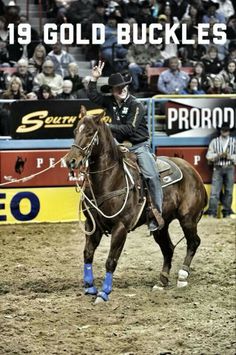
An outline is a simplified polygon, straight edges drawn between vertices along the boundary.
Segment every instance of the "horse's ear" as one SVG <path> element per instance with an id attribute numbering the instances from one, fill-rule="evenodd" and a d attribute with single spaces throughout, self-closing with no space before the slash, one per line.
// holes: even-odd
<path id="1" fill-rule="evenodd" d="M 81 118 L 85 117 L 87 113 L 87 110 L 85 106 L 83 105 L 81 105 L 80 110 L 80 116 L 79 114 L 80 118 Z"/>
<path id="2" fill-rule="evenodd" d="M 94 116 L 94 121 L 98 124 L 102 122 L 103 122 L 103 118 L 105 117 L 106 113 L 106 111 L 104 110 L 99 114 Z"/>

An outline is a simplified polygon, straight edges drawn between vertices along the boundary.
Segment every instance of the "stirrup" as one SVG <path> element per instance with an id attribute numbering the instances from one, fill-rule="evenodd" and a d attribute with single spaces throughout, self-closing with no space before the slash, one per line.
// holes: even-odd
<path id="1" fill-rule="evenodd" d="M 154 217 L 158 224 L 158 230 L 160 230 L 164 227 L 165 223 L 165 222 L 160 212 L 155 208 L 152 209 L 152 210 Z"/>

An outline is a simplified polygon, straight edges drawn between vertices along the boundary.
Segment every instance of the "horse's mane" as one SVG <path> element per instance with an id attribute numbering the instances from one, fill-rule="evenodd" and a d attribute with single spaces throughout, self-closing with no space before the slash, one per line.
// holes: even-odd
<path id="1" fill-rule="evenodd" d="M 106 152 L 108 151 L 107 147 L 108 145 L 111 157 L 111 158 L 117 161 L 121 161 L 122 157 L 122 154 L 117 145 L 111 131 L 109 127 L 110 126 L 103 122 L 100 122 L 99 125 L 99 131 L 104 141 L 104 152 Z"/>

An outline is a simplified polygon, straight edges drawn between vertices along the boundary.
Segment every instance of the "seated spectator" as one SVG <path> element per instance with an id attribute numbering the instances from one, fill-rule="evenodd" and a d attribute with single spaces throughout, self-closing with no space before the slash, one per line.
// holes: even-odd
<path id="1" fill-rule="evenodd" d="M 5 12 L 4 16 L 6 19 L 6 26 L 8 26 L 8 24 L 12 23 L 16 25 L 19 23 L 20 6 L 16 5 L 15 1 L 9 1 L 8 5 L 5 8 Z"/>
<path id="2" fill-rule="evenodd" d="M 5 71 L 0 71 L 0 95 L 5 89 L 6 91 L 6 80 L 7 82 L 6 77 L 7 77 L 6 73 L 3 72 Z"/>
<path id="3" fill-rule="evenodd" d="M 227 21 L 233 14 L 234 16 L 234 8 L 231 0 L 219 0 L 219 12 L 224 14 L 224 15 Z"/>
<path id="4" fill-rule="evenodd" d="M 20 59 L 17 63 L 17 70 L 15 74 L 14 72 L 14 75 L 20 78 L 22 83 L 22 86 L 25 94 L 26 93 L 31 92 L 33 88 L 33 80 L 34 80 L 33 76 L 28 70 L 28 60 L 24 59 Z"/>
<path id="5" fill-rule="evenodd" d="M 37 45 L 40 43 L 40 39 L 39 35 L 37 31 L 29 22 L 27 16 L 23 14 L 20 14 L 19 23 L 20 24 L 30 24 L 31 39 L 31 41 L 28 45 L 24 45 L 23 48 L 24 53 L 23 56 L 28 59 L 29 58 L 31 58 Z"/>
<path id="6" fill-rule="evenodd" d="M 71 80 L 73 84 L 73 86 L 72 93 L 76 93 L 79 89 L 83 88 L 82 79 L 79 75 L 79 70 L 78 66 L 76 62 L 73 62 L 68 65 L 68 75 L 64 77 L 64 80 Z"/>
<path id="7" fill-rule="evenodd" d="M 222 76 L 220 75 L 216 75 L 212 80 L 212 84 L 210 88 L 208 89 L 207 94 L 226 94 L 230 93 L 229 89 L 225 87 L 224 80 Z"/>
<path id="8" fill-rule="evenodd" d="M 56 96 L 62 92 L 63 80 L 62 76 L 60 75 L 55 73 L 54 66 L 53 62 L 50 60 L 46 60 L 43 65 L 42 68 L 42 72 L 36 75 L 34 79 L 34 84 L 33 91 L 38 91 L 39 87 L 43 85 L 44 84 L 48 85 L 51 88 L 53 96 Z"/>
<path id="9" fill-rule="evenodd" d="M 216 47 L 212 45 L 210 46 L 209 46 L 207 50 L 207 54 L 202 58 L 202 61 L 204 65 L 206 74 L 211 74 L 215 75 L 219 73 L 222 70 L 223 66 L 222 62 L 219 58 L 218 55 L 218 51 Z"/>
<path id="10" fill-rule="evenodd" d="M 179 94 L 179 92 L 183 90 L 187 85 L 189 81 L 189 76 L 184 72 L 179 69 L 179 60 L 177 57 L 173 57 L 169 59 L 169 69 L 166 70 L 160 74 L 158 81 L 158 85 L 157 87 L 159 91 L 160 92 L 164 94 Z"/>
<path id="11" fill-rule="evenodd" d="M 13 76 L 10 81 L 8 89 L 3 92 L 2 97 L 4 99 L 8 99 L 21 100 L 26 98 L 22 85 L 21 79 L 19 77 Z"/>
<path id="12" fill-rule="evenodd" d="M 64 80 L 63 82 L 62 93 L 57 96 L 58 99 L 69 100 L 75 100 L 77 98 L 75 94 L 72 93 L 73 85 L 72 81 L 70 80 Z"/>
<path id="13" fill-rule="evenodd" d="M 235 40 L 236 38 L 236 14 L 235 14 L 230 17 L 229 18 L 227 24 L 227 38 L 230 40 Z"/>
<path id="14" fill-rule="evenodd" d="M 64 76 L 68 75 L 68 64 L 75 61 L 74 57 L 69 53 L 62 49 L 62 45 L 58 40 L 52 47 L 52 51 L 49 52 L 46 58 L 47 59 L 49 59 L 54 63 L 55 73 L 61 75 L 62 77 L 66 77 Z"/>
<path id="15" fill-rule="evenodd" d="M 183 89 L 180 93 L 182 95 L 202 95 L 206 93 L 202 90 L 201 89 L 197 78 L 196 77 L 192 77 L 189 82 L 187 88 Z"/>
<path id="16" fill-rule="evenodd" d="M 47 84 L 42 84 L 44 85 L 41 85 L 38 91 L 37 95 L 39 100 L 46 100 L 55 99 L 55 96 L 53 96 L 50 86 L 46 85 Z"/>
<path id="17" fill-rule="evenodd" d="M 140 76 L 144 73 L 147 66 L 152 66 L 154 67 L 163 66 L 164 59 L 161 54 L 160 46 L 148 43 L 146 44 L 133 44 L 128 48 L 128 52 L 126 57 L 129 64 L 128 69 L 129 67 L 129 72 L 132 78 L 132 87 L 134 91 L 139 91 L 140 87 Z"/>
<path id="18" fill-rule="evenodd" d="M 35 75 L 41 72 L 42 70 L 42 66 L 45 60 L 46 56 L 46 50 L 43 44 L 38 44 L 35 48 L 33 55 L 29 60 L 29 62 L 31 66 L 31 69 L 33 66 L 34 70 L 34 73 Z"/>
<path id="19" fill-rule="evenodd" d="M 121 45 L 117 43 L 117 17 L 113 12 L 108 18 L 107 23 L 105 27 L 105 41 L 101 46 L 100 51 L 101 49 L 101 57 L 102 57 L 104 61 L 108 62 L 110 66 L 114 72 L 121 71 L 122 71 L 127 64 L 127 63 L 123 61 L 125 58 L 127 54 L 127 49 L 125 48 Z M 115 61 L 114 63 L 114 59 L 121 59 L 121 61 Z M 114 53 L 114 58 L 113 56 Z"/>
<path id="20" fill-rule="evenodd" d="M 200 61 L 202 57 L 206 54 L 206 49 L 203 45 L 199 44 L 198 43 L 198 34 L 194 31 L 191 36 L 191 40 L 192 38 L 194 40 L 194 44 L 190 45 L 185 45 L 182 47 L 180 47 L 179 51 L 184 48 L 186 52 L 186 56 L 189 61 L 193 64 L 196 62 Z M 181 60 L 182 62 L 182 59 Z"/>
<path id="21" fill-rule="evenodd" d="M 220 74 L 223 78 L 225 87 L 230 91 L 234 93 L 236 92 L 236 61 L 232 60 L 230 61 L 229 61 L 225 67 L 225 69 L 220 72 Z"/>
<path id="22" fill-rule="evenodd" d="M 199 88 L 204 91 L 206 92 L 210 87 L 211 83 L 210 77 L 208 77 L 205 73 L 205 68 L 203 63 L 201 62 L 197 62 L 194 67 L 193 70 L 193 77 L 196 77 L 198 80 L 199 84 Z"/>
<path id="23" fill-rule="evenodd" d="M 188 5 L 189 1 L 187 0 L 171 0 L 167 2 L 163 1 L 165 2 L 162 3 L 167 4 L 171 7 L 171 11 L 172 17 L 176 17 L 179 21 L 183 18 L 183 16 L 186 12 Z M 162 11 L 161 9 L 160 13 Z"/>
<path id="24" fill-rule="evenodd" d="M 9 61 L 9 55 L 7 47 L 8 41 L 8 32 L 6 29 L 6 19 L 2 16 L 0 16 L 0 66 L 6 67 L 4 66 L 10 66 Z"/>
<path id="25" fill-rule="evenodd" d="M 136 17 L 137 22 L 140 26 L 144 23 L 148 25 L 148 26 L 156 21 L 156 20 L 152 15 L 151 10 L 152 6 L 148 0 L 145 0 L 139 4 L 140 6 L 139 12 L 138 13 Z"/>
<path id="26" fill-rule="evenodd" d="M 87 76 L 82 79 L 83 88 L 81 88 L 81 89 L 77 91 L 77 98 L 80 99 L 88 99 L 87 93 L 88 87 L 89 81 L 90 83 L 91 77 L 89 76 Z"/>
<path id="27" fill-rule="evenodd" d="M 204 6 L 207 12 L 203 17 L 202 20 L 203 23 L 209 23 L 210 19 L 214 19 L 216 22 L 221 23 L 226 23 L 226 21 L 225 17 L 223 13 L 219 11 L 219 1 L 215 0 L 210 0 L 206 2 L 204 2 Z"/>

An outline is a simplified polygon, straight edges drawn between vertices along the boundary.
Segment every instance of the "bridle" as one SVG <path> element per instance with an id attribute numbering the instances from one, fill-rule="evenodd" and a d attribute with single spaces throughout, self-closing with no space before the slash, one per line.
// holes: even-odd
<path id="1" fill-rule="evenodd" d="M 83 147 L 80 146 L 80 145 L 73 143 L 72 146 L 73 147 L 77 148 L 82 154 L 84 158 L 85 162 L 89 158 L 92 152 L 94 145 L 98 145 L 99 143 L 98 131 L 97 129 L 93 136 L 91 140 L 87 146 Z"/>

